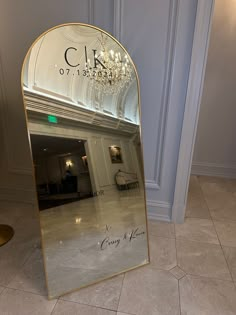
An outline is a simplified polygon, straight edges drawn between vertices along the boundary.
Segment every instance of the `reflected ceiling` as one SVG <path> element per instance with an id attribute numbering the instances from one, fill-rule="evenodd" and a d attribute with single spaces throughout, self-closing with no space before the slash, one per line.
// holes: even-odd
<path id="1" fill-rule="evenodd" d="M 68 104 L 87 109 L 109 116 L 135 124 L 139 123 L 137 85 L 136 77 L 134 70 L 130 83 L 117 94 L 109 95 L 105 95 L 98 90 L 94 89 L 89 79 L 81 75 L 77 75 L 78 68 L 74 67 L 72 72 L 68 72 L 65 65 L 65 58 L 64 54 L 58 52 L 65 52 L 68 47 L 73 47 L 67 54 L 70 64 L 84 66 L 85 45 L 87 50 L 88 58 L 92 58 L 93 50 L 97 50 L 98 53 L 101 49 L 100 34 L 98 30 L 91 28 L 70 26 L 58 28 L 44 35 L 34 46 L 27 61 L 24 76 L 24 89 L 30 93 L 50 97 L 64 102 L 65 105 Z M 108 37 L 106 40 L 106 48 L 124 54 L 120 46 L 114 41 Z M 55 45 L 50 45 L 53 41 Z"/>

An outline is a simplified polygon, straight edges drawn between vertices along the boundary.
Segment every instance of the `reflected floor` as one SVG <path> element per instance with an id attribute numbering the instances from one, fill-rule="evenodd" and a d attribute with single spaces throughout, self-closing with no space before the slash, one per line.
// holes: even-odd
<path id="1" fill-rule="evenodd" d="M 136 188 L 123 191 L 107 191 L 104 195 L 82 200 L 45 210 L 40 213 L 47 278 L 48 282 L 49 296 L 54 297 L 76 289 L 125 270 L 147 263 L 148 257 L 146 226 L 145 207 L 143 190 Z"/>

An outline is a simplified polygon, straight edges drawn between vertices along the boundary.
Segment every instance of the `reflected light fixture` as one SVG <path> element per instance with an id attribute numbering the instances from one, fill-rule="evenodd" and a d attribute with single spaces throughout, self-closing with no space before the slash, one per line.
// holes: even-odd
<path id="1" fill-rule="evenodd" d="M 66 166 L 69 167 L 71 167 L 73 164 L 71 160 L 67 160 L 66 162 Z"/>
<path id="2" fill-rule="evenodd" d="M 92 80 L 96 88 L 102 92 L 106 94 L 116 94 L 122 90 L 131 80 L 132 76 L 132 67 L 130 63 L 129 58 L 127 54 L 123 55 L 122 56 L 120 52 L 116 52 L 112 50 L 108 51 L 106 44 L 107 36 L 104 40 L 103 34 L 101 34 L 101 40 L 99 39 L 101 46 L 101 51 L 97 53 L 94 49 L 94 68 L 91 64 L 90 58 L 85 63 L 86 73 L 88 77 Z"/>

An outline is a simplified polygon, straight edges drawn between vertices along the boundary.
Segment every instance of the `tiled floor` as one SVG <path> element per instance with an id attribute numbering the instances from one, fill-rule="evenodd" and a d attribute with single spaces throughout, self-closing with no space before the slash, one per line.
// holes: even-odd
<path id="1" fill-rule="evenodd" d="M 236 315 L 236 180 L 192 176 L 191 181 L 185 222 L 182 226 L 152 221 L 149 225 L 151 256 L 151 264 L 79 291 L 64 296 L 57 300 L 47 301 L 46 294 L 36 218 L 30 216 L 30 206 L 11 205 L 11 210 L 8 204 L 1 204 L 0 222 L 14 225 L 16 232 L 14 239 L 5 246 L 0 248 L 0 315 L 109 315 L 232 315 Z"/>

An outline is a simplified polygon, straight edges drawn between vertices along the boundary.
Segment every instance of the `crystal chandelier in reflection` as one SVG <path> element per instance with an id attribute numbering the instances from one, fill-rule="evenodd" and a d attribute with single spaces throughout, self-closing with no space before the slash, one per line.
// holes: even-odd
<path id="1" fill-rule="evenodd" d="M 90 59 L 87 59 L 87 62 L 85 64 L 86 71 L 86 75 L 92 80 L 96 88 L 103 93 L 108 94 L 116 94 L 120 92 L 131 80 L 132 76 L 132 66 L 130 63 L 129 58 L 127 54 L 121 55 L 121 52 L 116 52 L 112 50 L 108 51 L 104 38 L 102 33 L 101 35 L 101 40 L 99 40 L 102 48 L 100 52 L 93 50 L 94 54 L 94 64 L 92 67 Z"/>

